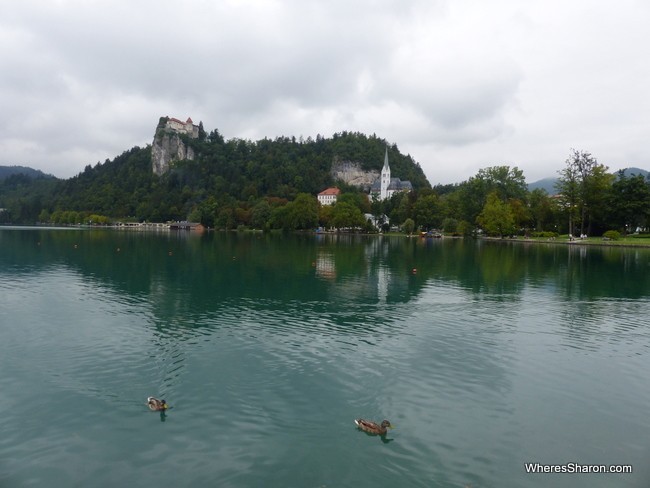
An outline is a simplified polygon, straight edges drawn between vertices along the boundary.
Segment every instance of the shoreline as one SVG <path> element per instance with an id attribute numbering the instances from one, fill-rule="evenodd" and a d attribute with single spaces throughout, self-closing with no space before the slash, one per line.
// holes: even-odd
<path id="1" fill-rule="evenodd" d="M 618 248 L 622 247 L 631 248 L 650 248 L 650 238 L 646 244 L 642 242 L 638 243 L 613 241 L 606 241 L 600 240 L 598 241 L 592 240 L 597 238 L 579 240 L 560 239 L 536 238 L 501 238 L 481 237 L 478 238 L 486 241 L 507 243 L 514 242 L 525 244 L 548 244 L 573 246 L 596 247 L 607 247 Z"/>
<path id="2" fill-rule="evenodd" d="M 637 239 L 641 241 L 646 240 L 648 242 L 631 242 L 624 237 L 621 241 L 609 240 L 602 240 L 602 238 L 593 238 L 569 240 L 568 238 L 530 238 L 518 237 L 514 238 L 449 236 L 444 234 L 439 238 L 423 237 L 416 234 L 406 234 L 397 232 L 383 233 L 350 233 L 322 232 L 314 235 L 350 235 L 388 237 L 399 237 L 425 239 L 471 239 L 497 243 L 543 244 L 589 247 L 632 248 L 650 248 L 650 237 Z M 123 225 L 89 225 L 85 224 L 67 225 L 26 225 L 6 224 L 0 225 L 0 229 L 14 229 L 89 230 L 145 231 L 154 232 L 187 232 L 195 234 L 200 234 L 204 232 L 242 232 L 236 229 L 226 230 L 207 228 L 195 223 L 182 222 L 180 223 L 155 223 Z M 264 233 L 265 231 L 252 229 L 248 229 L 243 232 Z M 311 231 L 302 231 L 299 233 L 306 233 Z"/>

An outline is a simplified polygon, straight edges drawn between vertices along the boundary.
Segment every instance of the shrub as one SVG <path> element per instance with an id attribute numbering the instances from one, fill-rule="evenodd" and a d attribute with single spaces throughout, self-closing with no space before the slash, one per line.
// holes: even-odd
<path id="1" fill-rule="evenodd" d="M 560 235 L 556 232 L 548 231 L 541 231 L 543 232 L 538 232 L 532 233 L 532 237 L 543 238 L 556 238 Z"/>
<path id="2" fill-rule="evenodd" d="M 462 220 L 458 223 L 457 227 L 456 232 L 463 235 L 464 236 L 470 236 L 472 233 L 473 229 L 472 225 L 467 222 L 467 221 Z"/>
<path id="3" fill-rule="evenodd" d="M 602 234 L 604 239 L 615 240 L 619 240 L 621 236 L 620 232 L 615 230 L 609 230 Z"/>
<path id="4" fill-rule="evenodd" d="M 442 225 L 444 231 L 452 234 L 457 233 L 458 226 L 458 222 L 456 219 L 452 218 L 445 218 Z"/>
<path id="5" fill-rule="evenodd" d="M 402 228 L 403 232 L 409 234 L 410 236 L 413 232 L 415 225 L 413 220 L 409 218 L 408 217 L 402 225 Z"/>

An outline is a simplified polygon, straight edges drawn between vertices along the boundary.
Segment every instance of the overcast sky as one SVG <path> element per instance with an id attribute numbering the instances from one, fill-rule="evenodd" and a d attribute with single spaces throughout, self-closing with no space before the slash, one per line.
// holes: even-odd
<path id="1" fill-rule="evenodd" d="M 465 181 L 481 168 L 504 164 L 521 168 L 529 182 L 558 174 L 572 148 L 587 151 L 612 170 L 633 166 L 650 169 L 650 3 L 646 0 L 325 0 L 20 0 L 0 0 L 0 109 L 0 165 L 27 165 L 62 178 L 74 176 L 87 165 L 113 158 L 133 146 L 151 144 L 159 116 L 202 121 L 207 132 L 217 128 L 226 139 L 325 135 L 346 130 L 381 136 L 420 163 L 431 184 Z"/>

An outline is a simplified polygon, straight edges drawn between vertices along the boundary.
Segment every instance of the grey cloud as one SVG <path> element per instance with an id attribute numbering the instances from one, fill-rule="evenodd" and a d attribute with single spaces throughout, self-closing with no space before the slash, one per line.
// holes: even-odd
<path id="1" fill-rule="evenodd" d="M 354 129 L 388 138 L 421 163 L 434 184 L 439 174 L 460 181 L 490 162 L 506 160 L 552 176 L 562 164 L 569 147 L 582 146 L 613 167 L 624 159 L 638 166 L 650 166 L 650 152 L 645 141 L 650 122 L 640 115 L 647 104 L 643 89 L 650 80 L 650 73 L 644 66 L 650 40 L 646 27 L 650 11 L 631 0 L 622 0 L 615 10 L 597 3 L 586 5 L 558 0 L 536 5 L 509 0 L 498 2 L 399 0 L 317 2 L 301 0 L 146 1 L 133 3 L 122 0 L 36 2 L 25 0 L 4 11 L 0 23 L 0 42 L 7 47 L 0 52 L 0 103 L 6 116 L 0 123 L 1 164 L 29 164 L 60 176 L 71 176 L 88 164 L 111 158 L 134 145 L 150 143 L 159 115 L 202 119 L 207 130 L 217 128 L 227 137 L 313 136 Z M 589 22 L 574 22 L 585 15 Z"/>

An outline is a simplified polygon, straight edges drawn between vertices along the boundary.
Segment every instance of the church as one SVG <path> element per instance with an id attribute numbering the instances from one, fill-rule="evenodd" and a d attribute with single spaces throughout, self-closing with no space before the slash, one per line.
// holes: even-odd
<path id="1" fill-rule="evenodd" d="M 380 177 L 372 186 L 370 190 L 371 199 L 375 199 L 382 201 L 391 198 L 394 193 L 399 192 L 408 192 L 412 191 L 412 186 L 411 182 L 407 180 L 403 181 L 398 178 L 391 178 L 391 172 L 388 160 L 387 148 L 386 147 L 384 162 Z"/>

